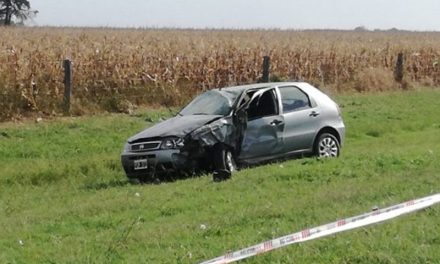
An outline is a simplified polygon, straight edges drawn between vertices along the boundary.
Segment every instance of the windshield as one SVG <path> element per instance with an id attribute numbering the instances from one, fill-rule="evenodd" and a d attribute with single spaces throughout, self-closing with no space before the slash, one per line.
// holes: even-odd
<path id="1" fill-rule="evenodd" d="M 231 110 L 233 101 L 236 99 L 230 94 L 228 94 L 222 91 L 215 90 L 211 90 L 204 93 L 195 98 L 195 99 L 184 108 L 179 113 L 184 116 L 189 115 L 220 115 L 224 116 L 228 115 Z"/>

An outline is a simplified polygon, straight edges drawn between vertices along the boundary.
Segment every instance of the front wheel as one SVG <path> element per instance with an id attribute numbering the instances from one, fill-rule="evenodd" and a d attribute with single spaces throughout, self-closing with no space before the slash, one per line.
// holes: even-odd
<path id="1" fill-rule="evenodd" d="M 322 133 L 318 138 L 315 144 L 314 149 L 314 153 L 317 157 L 321 158 L 338 157 L 340 153 L 340 146 L 339 142 L 335 136 L 331 134 L 327 133 Z"/>
<path id="2" fill-rule="evenodd" d="M 237 169 L 237 167 L 233 153 L 230 149 L 224 146 L 220 145 L 219 145 L 215 147 L 214 152 L 214 170 L 215 168 L 214 175 L 214 180 L 217 181 L 221 180 L 225 180 L 231 177 L 231 174 L 235 172 Z"/>

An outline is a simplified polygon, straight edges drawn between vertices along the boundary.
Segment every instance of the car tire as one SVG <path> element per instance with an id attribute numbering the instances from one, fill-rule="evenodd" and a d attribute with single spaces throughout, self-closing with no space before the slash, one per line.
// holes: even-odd
<path id="1" fill-rule="evenodd" d="M 214 181 L 220 181 L 229 179 L 233 173 L 237 170 L 237 167 L 233 153 L 230 149 L 222 145 L 217 145 L 214 149 L 213 157 L 214 165 Z"/>
<path id="2" fill-rule="evenodd" d="M 340 144 L 337 138 L 333 135 L 329 133 L 323 133 L 318 136 L 318 137 L 314 145 L 314 154 L 319 158 L 331 158 L 338 157 L 340 153 Z"/>

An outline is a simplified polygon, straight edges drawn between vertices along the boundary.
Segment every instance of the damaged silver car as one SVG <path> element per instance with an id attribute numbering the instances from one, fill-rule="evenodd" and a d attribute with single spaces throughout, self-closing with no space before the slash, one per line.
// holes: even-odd
<path id="1" fill-rule="evenodd" d="M 192 174 L 198 171 L 213 171 L 215 181 L 227 178 L 239 167 L 287 157 L 309 154 L 321 157 L 339 157 L 345 134 L 345 128 L 338 105 L 325 94 L 308 83 L 300 82 L 284 82 L 282 83 L 266 83 L 215 89 L 202 93 L 186 106 L 174 117 L 148 128 L 128 139 L 121 156 L 122 164 L 129 179 L 149 180 L 156 179 L 167 175 Z"/>

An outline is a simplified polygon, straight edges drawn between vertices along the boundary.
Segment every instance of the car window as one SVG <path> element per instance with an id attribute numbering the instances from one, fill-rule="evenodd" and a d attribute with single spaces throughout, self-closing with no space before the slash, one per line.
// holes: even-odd
<path id="1" fill-rule="evenodd" d="M 276 94 L 274 88 L 263 93 L 252 100 L 247 110 L 248 119 L 253 119 L 260 118 L 266 116 L 278 115 L 279 111 L 278 106 Z"/>
<path id="2" fill-rule="evenodd" d="M 296 87 L 283 87 L 279 88 L 279 92 L 280 91 L 283 108 L 284 113 L 286 113 L 305 109 L 312 107 L 309 98 L 303 91 Z"/>
<path id="3" fill-rule="evenodd" d="M 212 90 L 204 93 L 195 98 L 195 99 L 180 111 L 180 114 L 184 116 L 189 115 L 220 115 L 225 116 L 231 111 L 232 107 L 232 101 L 230 101 L 235 99 L 228 95 L 228 94 L 216 90 Z"/>

